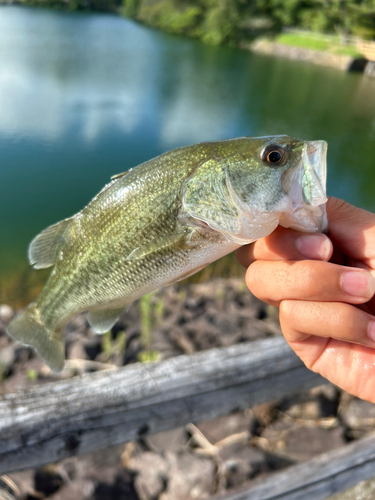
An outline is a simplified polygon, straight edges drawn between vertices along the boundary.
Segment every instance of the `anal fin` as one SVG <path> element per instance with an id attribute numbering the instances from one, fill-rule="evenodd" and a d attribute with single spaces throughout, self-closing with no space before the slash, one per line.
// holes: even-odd
<path id="1" fill-rule="evenodd" d="M 91 326 L 95 332 L 99 334 L 103 334 L 110 330 L 114 325 L 117 321 L 124 310 L 124 307 L 119 309 L 106 309 L 91 311 L 88 312 L 88 316 L 87 318 Z"/>
<path id="2" fill-rule="evenodd" d="M 30 264 L 36 269 L 41 269 L 51 267 L 55 262 L 55 255 L 57 246 L 61 239 L 62 235 L 67 227 L 72 221 L 72 217 L 71 217 L 49 227 L 44 230 L 33 239 L 29 247 L 28 254 Z"/>

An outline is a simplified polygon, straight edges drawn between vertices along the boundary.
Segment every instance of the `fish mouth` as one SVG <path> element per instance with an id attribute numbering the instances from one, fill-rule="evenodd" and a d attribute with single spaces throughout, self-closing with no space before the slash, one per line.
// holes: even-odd
<path id="1" fill-rule="evenodd" d="M 281 226 L 290 228 L 306 232 L 326 232 L 328 228 L 328 223 L 325 204 L 327 200 L 326 193 L 326 164 L 327 142 L 321 141 L 311 141 L 304 143 L 301 156 L 301 160 L 295 169 L 287 174 L 283 181 L 283 187 L 285 191 L 290 197 L 292 204 L 291 212 L 283 214 L 279 222 Z"/>

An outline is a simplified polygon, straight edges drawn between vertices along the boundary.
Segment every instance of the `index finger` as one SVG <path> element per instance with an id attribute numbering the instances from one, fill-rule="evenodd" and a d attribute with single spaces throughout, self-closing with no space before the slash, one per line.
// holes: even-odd
<path id="1" fill-rule="evenodd" d="M 247 267 L 256 260 L 269 260 L 273 261 L 280 260 L 303 260 L 308 259 L 328 261 L 332 254 L 332 243 L 326 235 L 319 233 L 310 234 L 288 229 L 278 226 L 276 230 L 266 237 L 258 240 L 253 244 L 244 246 L 236 251 L 236 255 L 241 264 Z"/>
<path id="2" fill-rule="evenodd" d="M 330 197 L 327 202 L 328 232 L 329 236 L 335 245 L 350 258 L 364 262 L 371 268 L 375 268 L 375 214 L 356 207 L 338 198 Z"/>

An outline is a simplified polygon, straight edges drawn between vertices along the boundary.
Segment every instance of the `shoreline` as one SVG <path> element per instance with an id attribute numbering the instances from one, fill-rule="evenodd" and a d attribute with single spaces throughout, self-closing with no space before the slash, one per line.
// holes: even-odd
<path id="1" fill-rule="evenodd" d="M 357 58 L 347 55 L 336 54 L 326 51 L 322 51 L 286 45 L 264 39 L 259 39 L 254 42 L 243 47 L 239 47 L 253 52 L 262 54 L 271 55 L 278 57 L 284 57 L 295 60 L 307 62 L 322 66 L 330 67 L 346 71 L 352 71 L 363 72 L 369 61 L 364 58 Z"/>
<path id="2" fill-rule="evenodd" d="M 349 55 L 340 54 L 336 54 L 327 50 L 317 50 L 279 43 L 263 37 L 259 37 L 252 41 L 247 41 L 239 42 L 236 48 L 260 54 L 271 55 L 277 57 L 283 57 L 294 60 L 302 61 L 322 66 L 335 68 L 344 71 L 359 72 L 371 77 L 375 77 L 375 62 L 364 57 L 357 57 Z M 106 10 L 94 8 L 88 4 L 82 4 L 81 8 L 69 8 L 69 2 L 51 0 L 50 4 L 43 4 L 43 2 L 34 1 L 12 0 L 0 0 L 0 6 L 12 6 L 39 7 L 47 9 L 75 12 L 93 12 L 112 13 L 121 17 L 131 19 L 144 25 L 155 28 L 167 33 L 171 32 L 156 25 L 148 23 L 144 20 L 130 15 L 126 16 L 122 14 L 121 7 L 116 7 L 109 5 Z M 196 38 L 206 43 L 199 37 L 184 34 L 190 38 Z"/>

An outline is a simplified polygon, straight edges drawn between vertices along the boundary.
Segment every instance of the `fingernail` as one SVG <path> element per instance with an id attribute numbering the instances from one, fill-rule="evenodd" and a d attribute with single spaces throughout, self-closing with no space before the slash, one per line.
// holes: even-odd
<path id="1" fill-rule="evenodd" d="M 371 321 L 369 325 L 368 331 L 368 335 L 369 339 L 373 342 L 375 342 L 375 321 Z"/>
<path id="2" fill-rule="evenodd" d="M 350 295 L 358 297 L 370 299 L 373 295 L 375 290 L 374 281 L 373 277 L 365 272 L 352 271 L 343 273 L 341 280 L 341 287 L 343 291 Z"/>
<path id="3" fill-rule="evenodd" d="M 319 234 L 309 234 L 298 238 L 295 243 L 298 250 L 301 255 L 309 259 L 313 259 L 328 260 L 330 256 L 331 248 L 331 244 L 329 239 L 325 235 Z"/>

